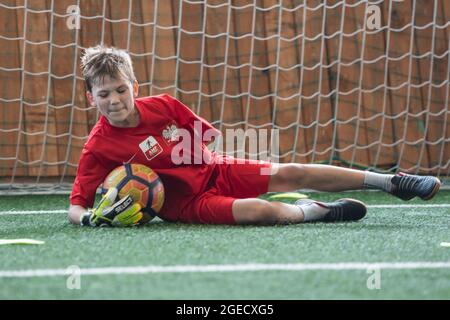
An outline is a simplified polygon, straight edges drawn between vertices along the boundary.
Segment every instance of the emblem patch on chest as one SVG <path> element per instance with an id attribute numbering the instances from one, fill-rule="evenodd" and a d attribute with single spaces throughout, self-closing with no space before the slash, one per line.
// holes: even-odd
<path id="1" fill-rule="evenodd" d="M 162 132 L 162 136 L 165 140 L 168 145 L 178 142 L 178 141 L 180 137 L 179 136 L 178 129 L 176 123 L 171 123 L 166 126 L 166 127 Z"/>
<path id="2" fill-rule="evenodd" d="M 147 159 L 149 161 L 153 159 L 163 151 L 163 150 L 161 146 L 158 142 L 153 136 L 149 136 L 149 137 L 140 143 L 139 146 L 142 151 L 145 155 Z"/>

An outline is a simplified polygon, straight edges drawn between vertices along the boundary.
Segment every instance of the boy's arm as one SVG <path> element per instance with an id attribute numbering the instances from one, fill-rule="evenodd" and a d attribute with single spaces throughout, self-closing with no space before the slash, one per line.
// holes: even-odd
<path id="1" fill-rule="evenodd" d="M 75 224 L 79 225 L 81 221 L 81 217 L 87 213 L 88 211 L 87 209 L 79 205 L 70 205 L 69 209 L 68 214 L 69 221 L 73 224 Z"/>
<path id="2" fill-rule="evenodd" d="M 82 151 L 75 179 L 70 197 L 70 202 L 71 206 L 79 206 L 83 208 L 92 208 L 94 204 L 96 192 L 98 187 L 109 173 L 110 169 L 105 167 L 90 150 L 85 147 Z"/>

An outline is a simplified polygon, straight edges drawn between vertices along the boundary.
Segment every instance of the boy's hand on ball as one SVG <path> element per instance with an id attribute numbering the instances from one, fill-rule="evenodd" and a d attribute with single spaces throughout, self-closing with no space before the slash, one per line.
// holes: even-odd
<path id="1" fill-rule="evenodd" d="M 131 226 L 138 225 L 143 216 L 141 211 L 141 207 L 138 203 L 134 203 L 132 197 L 128 195 L 112 205 L 103 210 L 94 209 L 91 221 L 95 226 L 103 226 L 126 227 Z"/>
<path id="2" fill-rule="evenodd" d="M 143 217 L 141 210 L 141 206 L 133 201 L 132 197 L 128 195 L 116 202 L 115 201 L 118 192 L 116 188 L 110 188 L 106 194 L 102 198 L 97 207 L 89 211 L 82 217 L 81 222 L 82 225 L 89 225 L 95 227 L 100 226 L 100 227 L 104 226 L 125 227 L 138 225 Z"/>

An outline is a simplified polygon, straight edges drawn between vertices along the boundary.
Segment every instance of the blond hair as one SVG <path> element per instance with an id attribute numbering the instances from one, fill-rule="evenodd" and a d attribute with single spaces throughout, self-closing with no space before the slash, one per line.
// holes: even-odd
<path id="1" fill-rule="evenodd" d="M 88 92 L 92 92 L 92 86 L 101 84 L 106 76 L 116 79 L 121 78 L 129 80 L 131 82 L 135 82 L 135 77 L 131 59 L 129 55 L 126 51 L 112 47 L 108 47 L 101 45 L 88 48 L 84 51 L 84 54 L 81 59 L 81 63 L 82 73 L 85 80 Z"/>

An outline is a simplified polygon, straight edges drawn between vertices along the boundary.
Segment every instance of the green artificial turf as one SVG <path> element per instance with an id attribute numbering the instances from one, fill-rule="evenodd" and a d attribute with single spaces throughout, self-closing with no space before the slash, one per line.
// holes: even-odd
<path id="1" fill-rule="evenodd" d="M 114 267 L 204 265 L 229 265 L 255 263 L 274 264 L 304 263 L 393 262 L 450 262 L 450 248 L 441 246 L 440 242 L 450 242 L 450 207 L 400 207 L 406 204 L 450 204 L 450 191 L 441 191 L 431 202 L 416 201 L 404 202 L 379 192 L 327 193 L 310 193 L 307 195 L 324 202 L 347 196 L 359 199 L 370 205 L 392 204 L 400 206 L 388 208 L 369 208 L 367 217 L 360 222 L 328 224 L 321 223 L 280 226 L 224 226 L 173 224 L 156 220 L 144 227 L 123 229 L 104 228 L 98 229 L 70 225 L 65 213 L 17 214 L 0 214 L 0 239 L 28 238 L 45 241 L 45 245 L 0 245 L 0 271 L 63 269 L 75 265 L 81 268 Z M 364 270 L 254 271 L 82 275 L 79 291 L 67 289 L 68 276 L 26 277 L 0 277 L 0 299 L 450 299 L 450 268 L 434 269 L 380 270 L 380 289 L 369 290 L 366 283 L 371 274 Z M 59 210 L 68 208 L 68 196 L 1 196 L 2 212 L 13 210 Z"/>

